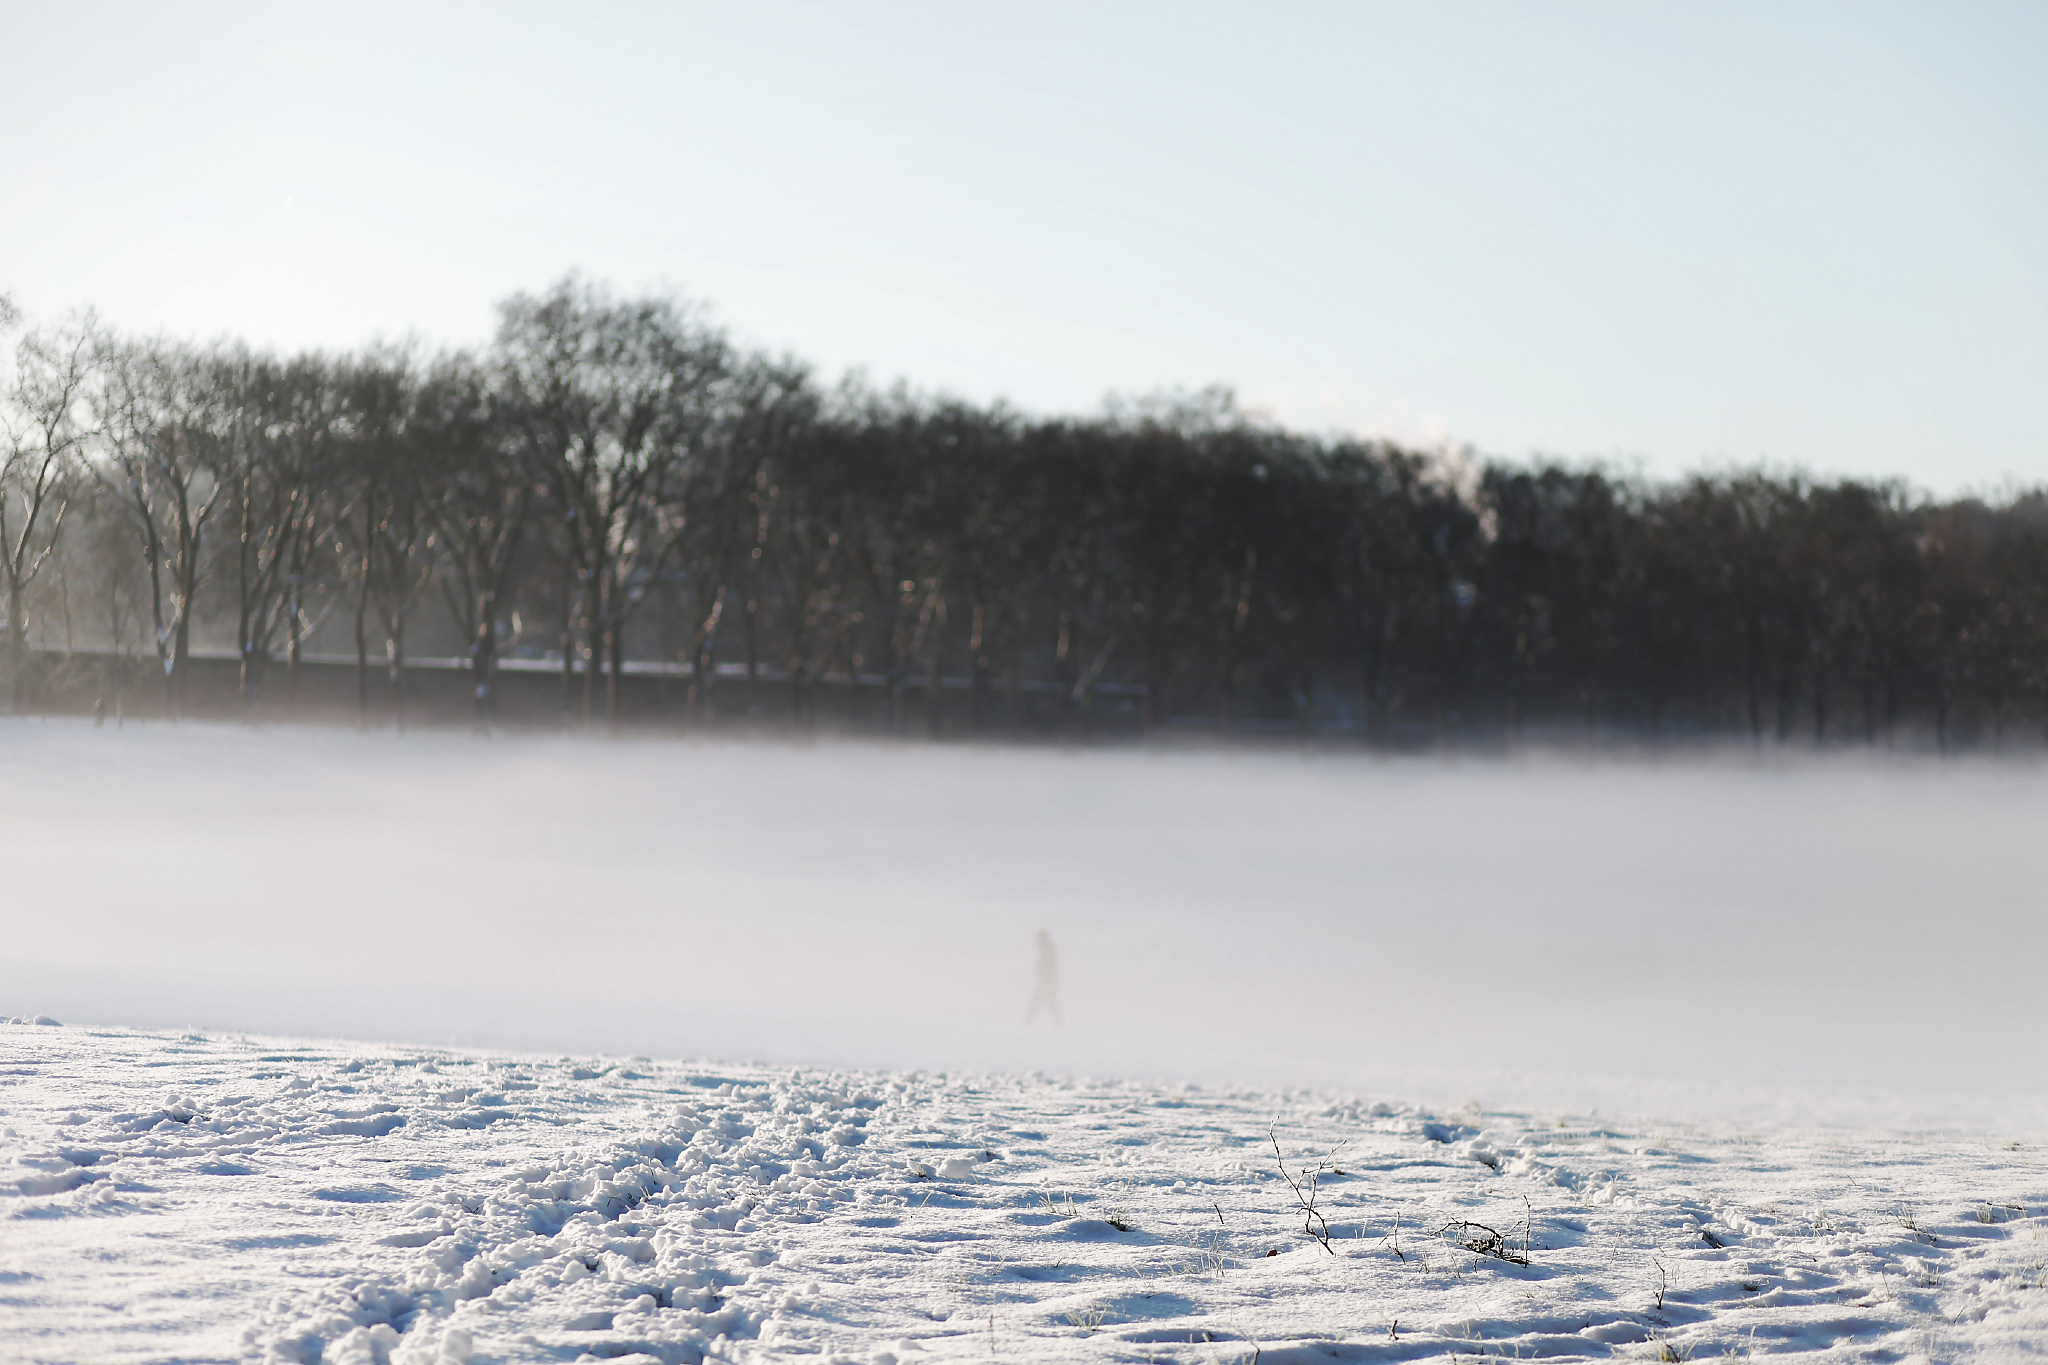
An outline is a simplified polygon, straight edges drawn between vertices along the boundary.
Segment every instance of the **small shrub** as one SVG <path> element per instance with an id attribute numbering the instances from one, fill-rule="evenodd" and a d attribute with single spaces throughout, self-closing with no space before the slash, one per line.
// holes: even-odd
<path id="1" fill-rule="evenodd" d="M 1466 1220 L 1454 1220 L 1441 1228 L 1438 1235 L 1467 1250 L 1517 1265 L 1526 1266 L 1530 1264 L 1529 1258 L 1515 1247 L 1504 1235 L 1487 1225 Z"/>
<path id="2" fill-rule="evenodd" d="M 1678 1345 L 1670 1341 L 1661 1334 L 1652 1332 L 1647 1342 L 1651 1359 L 1673 1365 L 1690 1360 L 1691 1348 Z"/>

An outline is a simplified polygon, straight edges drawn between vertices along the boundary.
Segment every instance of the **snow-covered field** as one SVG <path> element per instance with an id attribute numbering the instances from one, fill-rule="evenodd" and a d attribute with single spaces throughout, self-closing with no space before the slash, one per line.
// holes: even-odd
<path id="1" fill-rule="evenodd" d="M 1455 1356 L 1685 1359 L 1804 1352 L 1839 1360 L 2048 1356 L 2048 1165 L 2035 1144 L 1941 1135 L 1616 1123 L 1581 1114 L 1420 1107 L 1310 1093 L 987 1075 L 771 1069 L 268 1041 L 15 1024 L 0 1029 L 0 1351 L 18 1360 L 388 1362 L 812 1359 L 861 1362 L 1370 1360 Z M 1321 1164 L 1312 1237 L 1273 1145 L 1295 1174 Z"/>
<path id="2" fill-rule="evenodd" d="M 0 1025 L 0 1360 L 565 1360 L 595 1356 L 1190 1360 L 1819 1351 L 1847 1360 L 2048 1353 L 2048 1070 L 2041 977 L 2048 947 L 2048 770 L 2039 765 L 1866 760 L 1462 763 L 1327 756 L 712 744 L 0 722 L 0 1014 L 66 1022 Z M 1295 1165 L 1334 1153 L 1320 1189 L 1331 1251 L 1304 1234 L 1268 1135 Z M 1059 942 L 1064 1028 L 1023 1024 L 1039 927 Z M 1458 1246 L 1485 1237 L 1491 1227 L 1528 1266 Z"/>

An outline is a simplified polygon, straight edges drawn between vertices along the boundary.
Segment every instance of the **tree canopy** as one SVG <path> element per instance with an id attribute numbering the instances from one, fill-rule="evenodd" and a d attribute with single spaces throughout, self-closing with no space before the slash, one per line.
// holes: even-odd
<path id="1" fill-rule="evenodd" d="M 8 384 L 0 501 L 15 704 L 65 688 L 59 654 L 150 660 L 155 707 L 180 711 L 198 657 L 231 649 L 243 706 L 272 714 L 310 660 L 355 655 L 360 714 L 372 715 L 371 653 L 397 684 L 421 647 L 466 658 L 475 713 L 492 719 L 503 667 L 556 670 L 566 720 L 856 727 L 942 735 L 1137 735 L 1172 727 L 1340 736 L 1383 748 L 1541 733 L 1631 739 L 1737 734 L 1774 742 L 2039 743 L 2048 720 L 2048 495 L 2035 488 L 1941 502 L 1889 481 L 1817 480 L 1794 470 L 1738 469 L 1660 482 L 1590 465 L 1513 462 L 1286 430 L 1248 415 L 1218 390 L 1112 405 L 1096 416 L 1044 416 L 817 377 L 800 361 L 746 350 L 683 299 L 623 296 L 574 277 L 503 304 L 498 337 L 476 353 L 394 348 L 293 356 L 114 335 L 91 320 L 22 334 Z M 665 678 L 659 705 L 621 695 L 646 676 Z"/>

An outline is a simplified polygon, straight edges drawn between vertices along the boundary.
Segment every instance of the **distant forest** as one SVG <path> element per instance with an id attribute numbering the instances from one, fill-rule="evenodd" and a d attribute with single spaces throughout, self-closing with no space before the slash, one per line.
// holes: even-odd
<path id="1" fill-rule="evenodd" d="M 1655 482 L 1592 467 L 1501 462 L 1293 432 L 1247 416 L 1220 390 L 1110 407 L 1099 416 L 1047 418 L 851 382 L 825 386 L 799 361 L 748 351 L 675 297 L 622 297 L 574 278 L 504 303 L 495 342 L 478 352 L 386 348 L 298 355 L 116 335 L 87 320 L 20 333 L 5 393 L 0 502 L 9 691 L 13 708 L 392 719 L 853 731 L 930 736 L 1140 736 L 1170 728 L 1293 735 L 1395 749 L 1521 739 L 1641 741 L 1740 736 L 1777 744 L 2039 745 L 2048 731 L 2048 493 L 1933 502 L 1894 482 L 1826 481 L 1760 468 Z"/>

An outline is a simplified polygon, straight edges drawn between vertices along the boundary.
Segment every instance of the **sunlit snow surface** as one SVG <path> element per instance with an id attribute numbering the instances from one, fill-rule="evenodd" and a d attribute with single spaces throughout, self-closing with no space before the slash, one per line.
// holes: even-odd
<path id="1" fill-rule="evenodd" d="M 2039 1355 L 2048 1341 L 2048 1173 L 2039 1148 L 1974 1137 L 1622 1123 L 1551 1112 L 1421 1108 L 1319 1094 L 978 1075 L 692 1066 L 16 1025 L 0 1026 L 0 1344 L 7 1358 L 42 1362 L 264 1359 L 307 1362 L 896 1360 L 1295 1361 L 1411 1359 L 1460 1353 L 1560 1359 L 1814 1352 L 1842 1360 Z M 1330 1250 L 1309 1235 L 1277 1168 L 1273 1142 L 1293 1165 L 1328 1163 L 1317 1192 Z M 1485 1224 L 1525 1266 L 1466 1248 L 1484 1235 L 1463 1224 Z"/>
<path id="2" fill-rule="evenodd" d="M 2042 962 L 2048 961 L 2048 769 L 2035 762 L 1723 758 L 1451 762 L 1300 753 L 1113 752 L 595 740 L 0 721 L 0 1014 L 66 1023 L 0 1025 L 0 1359 L 366 1361 L 600 1356 L 1204 1360 L 1303 1358 L 1824 1351 L 1845 1359 L 2007 1357 L 2048 1347 Z M 1295 1163 L 1337 1150 L 1323 1189 L 1335 1256 L 1302 1235 L 1267 1129 Z M 1024 1024 L 1039 927 L 1059 943 L 1064 1028 Z M 1450 1245 L 1453 1219 L 1528 1237 L 1528 1268 Z"/>

